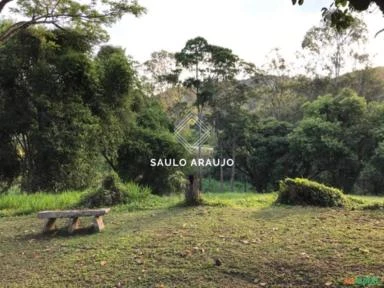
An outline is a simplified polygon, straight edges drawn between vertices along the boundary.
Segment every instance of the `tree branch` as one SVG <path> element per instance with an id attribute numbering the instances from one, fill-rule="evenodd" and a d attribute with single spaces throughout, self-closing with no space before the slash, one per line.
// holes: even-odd
<path id="1" fill-rule="evenodd" d="M 124 0 L 120 3 L 120 2 L 107 1 L 109 6 L 107 10 L 102 11 L 95 9 L 95 4 L 87 5 L 81 5 L 75 1 L 68 3 L 61 0 L 52 0 L 43 5 L 41 1 L 37 1 L 33 7 L 31 7 L 26 4 L 20 4 L 23 8 L 27 9 L 27 12 L 18 12 L 22 14 L 31 15 L 28 19 L 15 23 L 4 29 L 7 29 L 0 33 L 0 46 L 19 31 L 27 28 L 32 25 L 39 24 L 51 24 L 61 29 L 68 24 L 75 23 L 88 27 L 89 25 L 98 27 L 104 24 L 109 24 L 113 23 L 122 17 L 124 14 L 129 13 L 138 16 L 145 12 L 145 8 L 138 5 L 136 1 L 134 1 L 130 4 L 125 3 Z M 0 0 L 0 13 L 8 3 L 15 0 Z"/>
<path id="2" fill-rule="evenodd" d="M 95 15 L 69 14 L 54 14 L 50 15 L 48 14 L 37 17 L 32 17 L 32 19 L 28 21 L 22 21 L 15 23 L 9 27 L 4 32 L 0 34 L 0 46 L 7 40 L 13 36 L 19 31 L 27 28 L 33 25 L 40 24 L 52 24 L 61 29 L 66 30 L 57 23 L 59 18 L 79 18 L 90 21 L 91 20 L 96 20 L 108 17 L 113 17 L 114 13 L 113 12 L 103 15 Z M 12 0 L 4 0 L 7 1 L 14 1 Z"/>
<path id="3" fill-rule="evenodd" d="M 15 35 L 19 30 L 28 28 L 30 26 L 34 24 L 34 22 L 32 21 L 22 21 L 14 24 L 9 27 L 4 32 L 0 34 L 0 45 L 1 45 L 8 39 Z"/>
<path id="4" fill-rule="evenodd" d="M 14 1 L 12 0 L 4 0 L 0 1 L 0 14 L 4 8 L 9 2 Z"/>
<path id="5" fill-rule="evenodd" d="M 107 163 L 108 164 L 109 164 L 113 171 L 117 173 L 118 171 L 118 170 L 114 163 L 113 164 L 113 160 L 109 158 L 106 152 L 105 151 L 101 151 L 102 156 L 103 156 Z"/>
<path id="6" fill-rule="evenodd" d="M 375 34 L 375 36 L 373 37 L 377 37 L 380 33 L 384 32 L 384 28 L 380 30 Z"/>

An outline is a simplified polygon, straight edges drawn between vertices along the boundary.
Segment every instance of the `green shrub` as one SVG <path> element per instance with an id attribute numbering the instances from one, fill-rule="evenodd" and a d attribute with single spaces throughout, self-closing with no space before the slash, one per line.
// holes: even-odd
<path id="1" fill-rule="evenodd" d="M 286 180 L 280 181 L 279 190 L 279 195 L 277 201 L 277 203 L 293 205 L 307 205 L 325 207 L 342 207 L 347 205 L 348 201 L 341 190 L 318 183 L 307 179 L 301 178 L 297 178 L 293 179 L 289 178 L 284 179 Z"/>
<path id="2" fill-rule="evenodd" d="M 134 200 L 138 200 L 146 198 L 147 196 L 151 194 L 151 190 L 147 187 L 143 187 L 131 182 L 127 183 L 122 183 L 118 176 L 115 174 L 110 174 L 104 178 L 100 187 L 94 192 L 89 193 L 84 196 L 81 202 L 81 206 L 83 206 L 91 208 L 107 206 L 112 206 L 122 204 L 126 204 Z"/>
<path id="3" fill-rule="evenodd" d="M 175 172 L 168 177 L 168 182 L 170 187 L 170 191 L 173 193 L 178 194 L 184 193 L 187 187 L 188 181 L 186 175 L 181 171 L 179 170 Z"/>
<path id="4" fill-rule="evenodd" d="M 141 184 L 151 187 L 154 193 L 160 195 L 166 195 L 172 192 L 171 184 L 168 178 L 180 168 L 169 166 L 150 166 L 151 159 L 183 159 L 187 158 L 186 152 L 183 146 L 177 142 L 173 134 L 168 131 L 163 131 L 160 129 L 154 130 L 144 129 L 140 128 L 130 132 L 130 137 L 123 143 L 119 149 L 117 162 L 117 169 L 121 178 L 127 181 L 137 181 Z"/>

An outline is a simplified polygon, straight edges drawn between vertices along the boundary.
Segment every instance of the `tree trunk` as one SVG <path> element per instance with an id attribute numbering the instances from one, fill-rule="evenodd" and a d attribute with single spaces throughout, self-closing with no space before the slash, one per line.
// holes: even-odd
<path id="1" fill-rule="evenodd" d="M 201 146 L 202 144 L 200 140 L 201 140 L 202 128 L 201 129 L 202 117 L 202 108 L 199 108 L 198 116 L 199 126 L 199 141 L 198 152 L 198 156 L 199 162 L 202 156 L 201 150 Z M 202 184 L 203 179 L 202 174 L 202 168 L 199 164 L 198 170 L 199 186 L 199 190 L 202 191 Z"/>
<path id="2" fill-rule="evenodd" d="M 247 179 L 246 175 L 243 176 L 244 182 L 244 192 L 248 192 L 247 189 Z"/>
<path id="3" fill-rule="evenodd" d="M 223 172 L 223 168 L 221 164 L 220 166 L 220 192 L 224 192 L 223 182 L 224 182 Z M 220 151 L 220 156 L 222 160 L 223 157 L 222 148 L 222 144 L 223 143 L 219 142 L 220 148 L 219 147 Z"/>
<path id="4" fill-rule="evenodd" d="M 188 186 L 186 190 L 185 197 L 185 201 L 186 205 L 191 206 L 197 205 L 201 204 L 201 200 L 199 187 L 199 183 L 198 178 L 194 175 L 189 175 L 188 178 L 189 182 Z"/>
<path id="5" fill-rule="evenodd" d="M 231 176 L 230 180 L 231 186 L 231 192 L 234 192 L 234 188 L 235 174 L 235 166 L 234 164 L 231 168 Z M 232 146 L 232 159 L 235 163 L 235 144 L 233 141 Z"/>

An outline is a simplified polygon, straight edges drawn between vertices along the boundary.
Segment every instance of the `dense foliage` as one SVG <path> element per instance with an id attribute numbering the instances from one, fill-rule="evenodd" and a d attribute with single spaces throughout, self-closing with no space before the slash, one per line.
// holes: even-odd
<path id="1" fill-rule="evenodd" d="M 71 189 L 83 189 L 95 184 L 103 173 L 113 170 L 121 175 L 125 179 L 135 180 L 138 175 L 144 174 L 140 183 L 152 185 L 158 193 L 167 193 L 168 189 L 168 178 L 173 172 L 162 168 L 144 173 L 149 165 L 149 159 L 163 154 L 170 157 L 181 157 L 183 150 L 171 134 L 172 126 L 167 117 L 155 100 L 150 100 L 143 92 L 133 67 L 132 62 L 120 47 L 102 46 L 94 58 L 90 53 L 95 40 L 76 30 L 63 31 L 40 28 L 22 31 L 0 48 L 0 160 L 0 182 L 9 186 L 12 183 L 19 182 L 23 190 L 28 192 L 45 191 L 61 191 Z M 134 151 L 132 144 L 139 149 Z"/>
<path id="2" fill-rule="evenodd" d="M 92 113 L 89 103 L 96 93 L 96 80 L 93 74 L 91 59 L 87 55 L 91 48 L 92 42 L 83 35 L 74 31 L 63 33 L 59 30 L 51 31 L 36 30 L 34 31 L 24 31 L 0 48 L 0 85 L 1 89 L 0 122 L 0 132 L 7 141 L 1 141 L 11 154 L 1 155 L 7 159 L 1 163 L 8 166 L 1 168 L 9 171 L 5 176 L 17 176 L 17 168 L 22 176 L 22 186 L 26 191 L 48 190 L 62 190 L 68 188 L 84 188 L 89 185 L 97 172 L 92 168 L 98 160 L 97 153 L 96 136 L 100 131 L 97 117 Z"/>
<path id="3" fill-rule="evenodd" d="M 296 122 L 288 121 L 279 121 L 273 118 L 261 118 L 246 110 L 237 115 L 231 114 L 221 119 L 220 139 L 226 156 L 236 155 L 237 172 L 245 174 L 258 191 L 267 191 L 276 188 L 279 180 L 285 177 L 293 177 L 300 176 L 322 182 L 340 188 L 349 193 L 353 192 L 364 194 L 381 194 L 383 164 L 382 159 L 383 104 L 376 102 L 369 102 L 349 89 L 345 89 L 334 95 L 330 94 L 319 96 L 315 100 L 306 102 L 301 109 L 303 115 L 302 119 Z"/>
<path id="4" fill-rule="evenodd" d="M 151 159 L 167 159 L 174 159 L 178 160 L 186 157 L 186 150 L 176 140 L 174 136 L 170 131 L 171 125 L 158 103 L 151 100 L 147 100 L 148 103 L 138 111 L 137 118 L 137 124 L 120 147 L 118 151 L 118 163 L 117 170 L 123 179 L 137 182 L 152 187 L 153 191 L 158 194 L 169 194 L 172 190 L 173 185 L 170 176 L 178 171 L 178 167 L 150 166 Z"/>

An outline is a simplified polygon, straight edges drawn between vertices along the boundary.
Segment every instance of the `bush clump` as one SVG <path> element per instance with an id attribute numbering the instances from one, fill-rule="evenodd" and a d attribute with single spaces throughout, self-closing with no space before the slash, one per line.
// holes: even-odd
<path id="1" fill-rule="evenodd" d="M 88 193 L 84 196 L 81 202 L 81 206 L 92 208 L 102 207 L 107 206 L 111 206 L 130 203 L 131 201 L 145 198 L 151 194 L 151 190 L 147 187 L 143 187 L 131 182 L 127 183 L 123 183 L 116 174 L 111 174 L 104 177 L 100 186 L 96 191 Z"/>
<path id="2" fill-rule="evenodd" d="M 306 179 L 302 178 L 297 178 L 293 179 L 287 178 L 279 182 L 279 193 L 277 203 L 292 205 L 305 205 L 325 207 L 342 207 L 347 206 L 348 202 L 342 191 L 336 188 L 330 187 L 320 183 Z"/>

